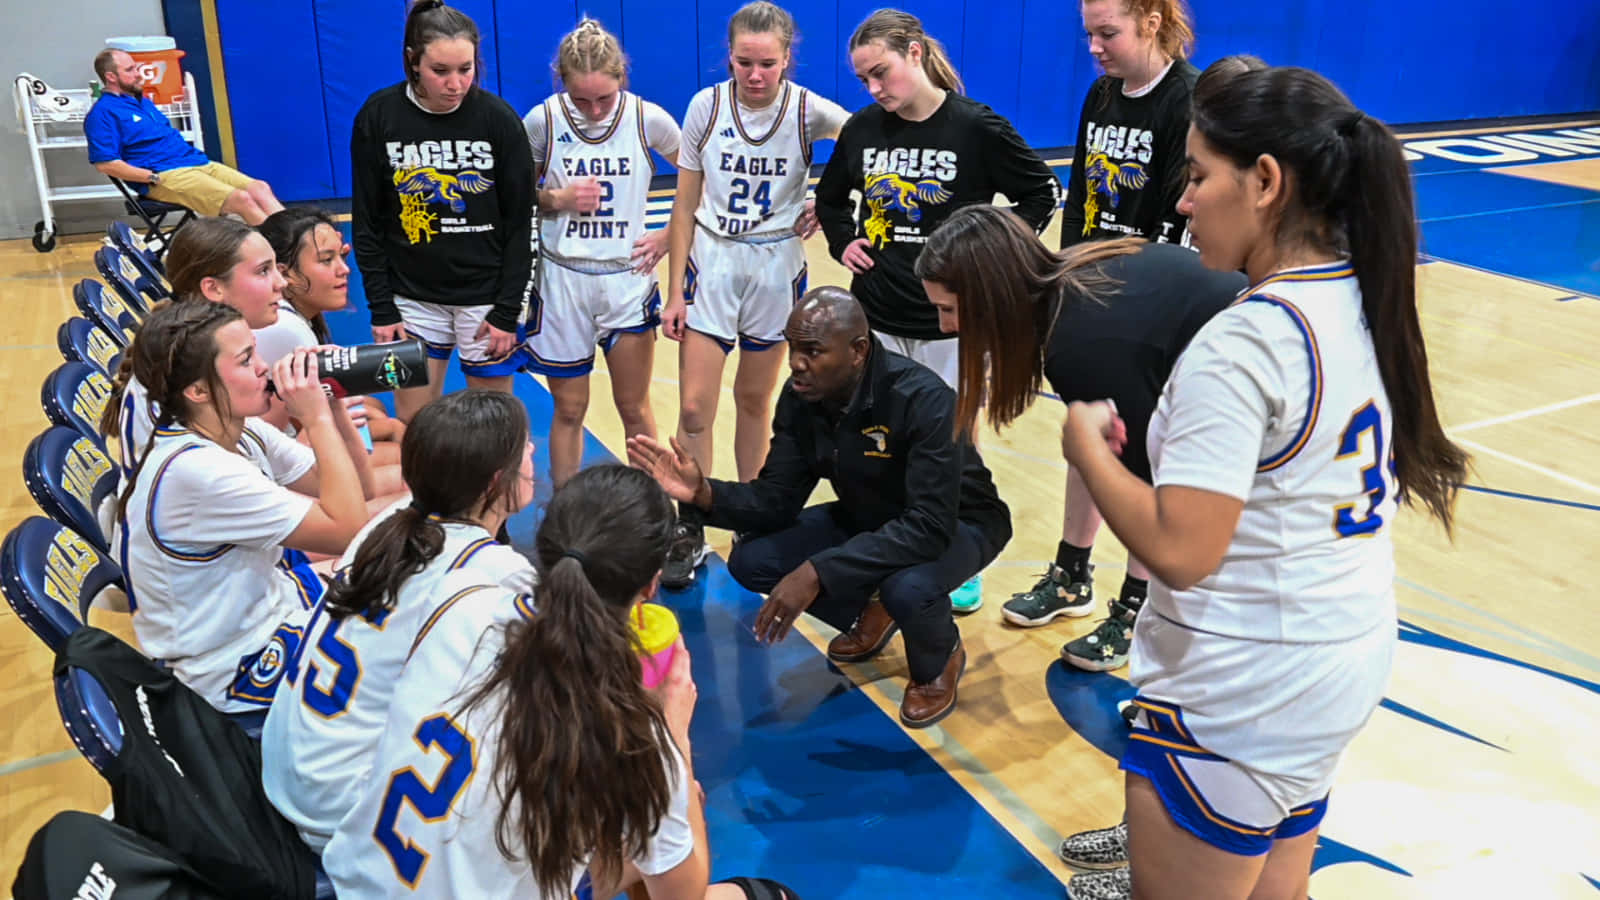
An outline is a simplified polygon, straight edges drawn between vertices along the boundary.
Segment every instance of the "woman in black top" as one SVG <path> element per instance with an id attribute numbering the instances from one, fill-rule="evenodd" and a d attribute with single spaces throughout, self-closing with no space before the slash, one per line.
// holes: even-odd
<path id="1" fill-rule="evenodd" d="M 1055 209 L 1059 185 L 1051 171 L 1005 119 L 986 106 L 961 95 L 962 84 L 940 43 L 925 33 L 917 17 L 886 8 L 875 12 L 856 29 L 849 44 L 854 70 L 876 102 L 856 113 L 844 126 L 816 190 L 816 213 L 832 254 L 854 274 L 850 288 L 866 311 L 870 324 L 886 347 L 926 364 L 954 387 L 956 340 L 943 333 L 912 269 L 926 239 L 955 209 L 970 203 L 990 203 L 998 191 L 1017 204 L 1016 210 L 1036 231 L 1042 230 Z M 859 209 L 851 210 L 850 191 L 863 195 Z"/>
<path id="2" fill-rule="evenodd" d="M 993 207 L 975 206 L 956 211 L 928 241 L 916 269 L 945 331 L 961 333 L 957 425 L 963 435 L 974 432 L 981 407 L 994 429 L 1008 425 L 1027 410 L 1045 380 L 1063 401 L 1112 398 L 1127 429 L 1122 462 L 1147 482 L 1152 479 L 1144 434 L 1171 369 L 1195 333 L 1247 286 L 1242 275 L 1208 270 L 1192 250 L 1135 239 L 1089 242 L 1051 253 L 1013 213 Z M 1087 556 L 1101 520 L 1082 482 L 1069 471 L 1063 546 L 1082 545 L 1082 567 L 1057 561 L 1031 593 L 1015 595 L 1003 608 L 1006 620 L 1025 627 L 1045 624 L 1060 616 L 1087 616 L 1094 608 Z M 1146 595 L 1149 571 L 1131 556 L 1121 595 L 1111 606 L 1111 616 L 1092 633 L 1065 645 L 1062 656 L 1073 665 L 1098 672 L 1117 668 L 1126 662 L 1133 621 Z"/>
<path id="3" fill-rule="evenodd" d="M 1185 185 L 1185 145 L 1190 119 L 1191 97 L 1199 72 L 1186 58 L 1194 42 L 1189 13 L 1181 0 L 1088 0 L 1081 5 L 1089 50 L 1105 72 L 1089 89 L 1082 109 L 1061 229 L 1061 247 L 1089 239 L 1131 236 L 1187 245 L 1186 221 L 1175 209 Z"/>
<path id="4" fill-rule="evenodd" d="M 535 191 L 531 151 L 519 116 L 500 98 L 479 88 L 479 30 L 469 17 L 437 0 L 418 0 L 407 16 L 404 51 L 405 81 L 373 93 L 356 116 L 351 140 L 353 245 L 362 275 L 376 341 L 421 337 L 429 347 L 429 385 L 397 391 L 395 403 L 401 420 L 440 394 L 451 351 L 460 349 L 462 368 L 471 387 L 508 391 L 521 359 L 519 323 L 532 272 L 531 228 Z"/>

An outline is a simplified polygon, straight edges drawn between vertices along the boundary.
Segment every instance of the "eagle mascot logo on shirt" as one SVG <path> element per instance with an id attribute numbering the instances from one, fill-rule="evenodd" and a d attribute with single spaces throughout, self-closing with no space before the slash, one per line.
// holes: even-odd
<path id="1" fill-rule="evenodd" d="M 479 194 L 488 191 L 494 185 L 494 181 L 473 168 L 454 174 L 443 173 L 431 167 L 396 168 L 393 177 L 393 182 L 401 202 L 401 223 L 411 244 L 415 245 L 425 239 L 429 240 L 439 232 L 434 228 L 439 215 L 428 210 L 429 205 L 446 205 L 452 213 L 460 214 L 466 212 L 466 201 L 463 194 Z"/>
<path id="2" fill-rule="evenodd" d="M 1143 164 L 1131 161 L 1115 162 L 1098 150 L 1087 155 L 1085 171 L 1085 180 L 1089 189 L 1084 208 L 1084 236 L 1090 235 L 1097 222 L 1097 216 L 1102 198 L 1113 210 L 1117 206 L 1120 189 L 1139 190 L 1148 183 L 1149 176 Z"/>
<path id="3" fill-rule="evenodd" d="M 893 173 L 880 173 L 866 176 L 863 200 L 872 212 L 863 226 L 870 243 L 878 249 L 889 242 L 890 225 L 886 213 L 896 209 L 903 213 L 908 221 L 915 223 L 922 219 L 922 206 L 948 202 L 954 195 L 936 178 L 924 178 L 914 182 Z"/>

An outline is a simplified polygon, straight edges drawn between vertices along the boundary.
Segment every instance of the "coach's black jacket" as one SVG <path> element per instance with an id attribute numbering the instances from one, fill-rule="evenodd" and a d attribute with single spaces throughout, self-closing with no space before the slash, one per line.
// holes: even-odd
<path id="1" fill-rule="evenodd" d="M 946 550 L 958 519 L 978 528 L 996 553 L 1011 537 L 1010 515 L 975 447 L 954 440 L 954 392 L 925 366 L 883 348 L 874 336 L 864 375 L 851 401 L 837 417 L 784 386 L 775 413 L 772 442 L 763 469 L 752 483 L 713 480 L 708 524 L 741 532 L 771 533 L 792 525 L 820 479 L 829 479 L 839 502 L 830 505 L 833 518 L 852 538 L 811 558 L 825 592 L 835 596 L 867 595 L 893 572 L 938 558 Z"/>

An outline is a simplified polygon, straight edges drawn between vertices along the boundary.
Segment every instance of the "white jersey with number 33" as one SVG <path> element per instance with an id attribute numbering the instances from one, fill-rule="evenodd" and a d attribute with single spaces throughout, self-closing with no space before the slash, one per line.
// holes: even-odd
<path id="1" fill-rule="evenodd" d="M 1394 420 L 1363 312 L 1360 288 L 1348 262 L 1280 272 L 1251 289 L 1201 329 L 1178 362 L 1151 423 L 1148 442 L 1157 486 L 1180 485 L 1235 496 L 1246 503 L 1219 568 L 1186 591 L 1152 583 L 1150 604 L 1158 614 L 1188 628 L 1224 636 L 1287 643 L 1341 641 L 1360 636 L 1393 615 L 1394 562 L 1389 526 L 1397 507 L 1392 443 Z M 1255 460 L 1245 460 L 1237 443 L 1246 433 L 1261 435 Z"/>

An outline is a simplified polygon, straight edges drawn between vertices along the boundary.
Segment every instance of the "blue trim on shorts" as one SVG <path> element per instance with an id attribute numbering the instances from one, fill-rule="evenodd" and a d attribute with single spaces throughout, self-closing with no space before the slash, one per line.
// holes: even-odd
<path id="1" fill-rule="evenodd" d="M 305 627 L 280 624 L 262 649 L 241 659 L 234 678 L 227 691 L 227 698 L 266 707 L 270 705 L 290 661 L 296 658 L 305 634 Z"/>
<path id="2" fill-rule="evenodd" d="M 421 335 L 407 328 L 405 332 L 408 338 L 419 340 L 424 344 L 428 358 L 439 360 L 449 360 L 455 348 L 455 344 L 437 344 L 429 341 Z"/>
<path id="3" fill-rule="evenodd" d="M 697 329 L 685 325 L 686 331 L 692 331 L 710 339 L 717 343 L 725 355 L 731 353 L 735 345 L 735 341 L 722 338 Z"/>
<path id="4" fill-rule="evenodd" d="M 498 359 L 481 362 L 470 362 L 464 359 L 460 359 L 460 366 L 463 373 L 468 376 L 484 378 L 513 375 L 529 366 L 531 354 L 519 336 L 518 342 L 507 355 Z"/>
<path id="5" fill-rule="evenodd" d="M 757 352 L 765 351 L 784 343 L 786 339 L 780 338 L 769 341 L 759 339 L 745 335 L 741 333 L 738 340 L 740 351 Z"/>
<path id="6" fill-rule="evenodd" d="M 569 378 L 589 375 L 593 370 L 595 359 L 593 355 L 578 361 L 563 361 L 547 360 L 539 356 L 529 347 L 524 344 L 525 366 L 527 371 L 555 378 Z"/>
<path id="7" fill-rule="evenodd" d="M 1170 818 L 1186 831 L 1217 849 L 1242 856 L 1261 856 L 1271 851 L 1273 841 L 1301 836 L 1319 827 L 1326 813 L 1328 797 L 1294 809 L 1274 827 L 1260 828 L 1240 823 L 1215 810 L 1184 771 L 1180 759 L 1187 758 L 1221 762 L 1230 761 L 1199 746 L 1182 720 L 1181 708 L 1137 695 L 1132 702 L 1142 710 L 1150 727 L 1134 727 L 1118 768 L 1145 777 L 1154 785 Z"/>
<path id="8" fill-rule="evenodd" d="M 316 605 L 325 591 L 326 586 L 322 579 L 314 570 L 308 556 L 303 551 L 284 547 L 278 565 L 296 584 L 302 608 L 309 609 Z"/>

